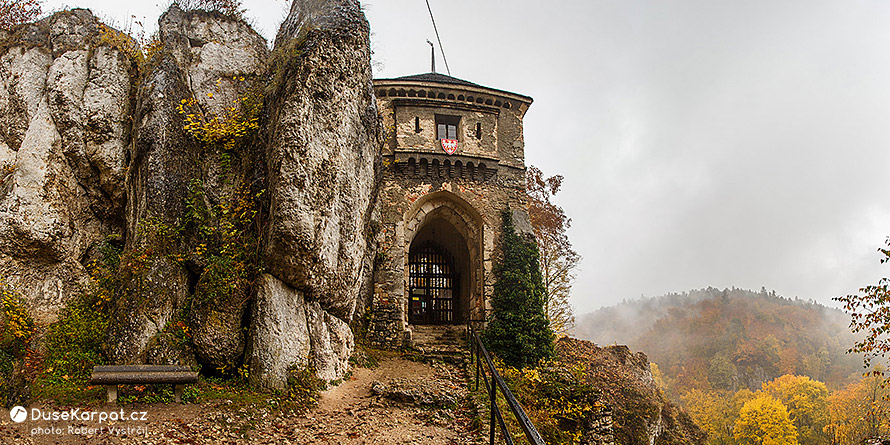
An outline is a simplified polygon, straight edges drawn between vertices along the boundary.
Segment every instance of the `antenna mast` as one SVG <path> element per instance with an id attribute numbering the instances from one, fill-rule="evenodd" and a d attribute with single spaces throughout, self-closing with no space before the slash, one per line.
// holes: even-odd
<path id="1" fill-rule="evenodd" d="M 431 8 L 428 0 L 426 0 L 426 4 L 428 9 L 437 39 L 447 71 L 449 76 L 451 75 L 450 69 L 448 65 L 447 61 L 438 31 L 435 22 Z M 435 70 L 432 71 L 435 72 Z M 434 48 L 433 51 L 434 53 Z"/>

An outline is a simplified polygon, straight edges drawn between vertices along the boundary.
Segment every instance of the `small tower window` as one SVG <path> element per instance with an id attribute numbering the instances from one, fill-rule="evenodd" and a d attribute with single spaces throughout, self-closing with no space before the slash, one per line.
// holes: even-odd
<path id="1" fill-rule="evenodd" d="M 476 137 L 477 139 L 481 139 L 482 137 L 482 132 L 481 123 L 477 123 L 476 126 Z"/>
<path id="2" fill-rule="evenodd" d="M 458 140 L 458 135 L 457 128 L 459 124 L 460 118 L 459 116 L 436 115 L 437 133 L 437 139 L 449 139 Z"/>
<path id="3" fill-rule="evenodd" d="M 415 117 L 415 133 L 420 133 L 421 131 L 419 119 L 419 117 Z"/>

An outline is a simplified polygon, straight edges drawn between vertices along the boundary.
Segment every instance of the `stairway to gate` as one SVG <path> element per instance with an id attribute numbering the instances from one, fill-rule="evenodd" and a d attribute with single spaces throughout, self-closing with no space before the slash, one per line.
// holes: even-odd
<path id="1" fill-rule="evenodd" d="M 463 359 L 466 355 L 466 327 L 461 325 L 414 325 L 410 327 L 412 331 L 411 340 L 412 346 L 420 351 L 426 356 L 430 358 L 441 358 L 447 361 L 454 361 L 451 359 Z"/>

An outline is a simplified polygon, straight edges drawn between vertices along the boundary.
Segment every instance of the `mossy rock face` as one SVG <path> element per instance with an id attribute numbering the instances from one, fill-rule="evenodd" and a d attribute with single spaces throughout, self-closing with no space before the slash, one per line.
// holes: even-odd
<path id="1" fill-rule="evenodd" d="M 189 366 L 193 369 L 197 369 L 199 366 L 194 353 L 187 343 L 180 339 L 169 333 L 160 333 L 151 340 L 147 348 L 145 361 L 147 364 L 162 365 L 182 365 Z"/>
<path id="2" fill-rule="evenodd" d="M 187 299 L 188 291 L 188 275 L 182 266 L 170 262 L 163 258 L 159 258 L 149 265 L 149 270 L 140 276 L 125 282 L 125 288 L 118 291 L 113 305 L 109 327 L 106 337 L 106 354 L 112 363 L 130 364 L 143 362 L 151 340 L 160 333 L 179 311 Z"/>
<path id="3" fill-rule="evenodd" d="M 132 157 L 126 187 L 129 210 L 126 217 L 128 239 L 123 253 L 149 263 L 149 272 L 128 273 L 128 261 L 122 261 L 122 283 L 113 303 L 113 314 L 108 337 L 110 361 L 114 363 L 135 363 L 147 359 L 148 342 L 180 314 L 187 312 L 187 302 L 195 300 L 194 275 L 201 273 L 201 265 L 186 271 L 184 258 L 195 251 L 194 240 L 183 230 L 191 184 L 196 181 L 207 185 L 209 205 L 220 204 L 231 191 L 220 170 L 220 154 L 207 147 L 186 130 L 180 107 L 184 100 L 194 99 L 210 120 L 220 117 L 242 97 L 250 82 L 245 79 L 258 77 L 268 53 L 264 39 L 240 20 L 198 11 L 183 11 L 174 5 L 159 19 L 159 36 L 162 47 L 145 73 L 137 95 L 139 99 L 133 131 Z M 191 345 L 200 361 L 208 367 L 229 369 L 240 361 L 245 343 L 241 320 L 245 305 L 243 296 L 237 295 L 238 304 L 223 300 L 213 305 L 196 305 L 186 321 L 192 329 Z M 169 357 L 168 350 L 163 349 L 154 352 L 158 361 Z M 244 172 L 232 171 L 232 176 L 237 177 Z M 242 165 L 233 161 L 232 168 Z"/>
<path id="4" fill-rule="evenodd" d="M 246 302 L 238 306 L 236 302 L 232 302 L 232 306 L 215 308 L 208 305 L 192 309 L 190 320 L 192 339 L 197 357 L 204 366 L 219 370 L 231 370 L 237 368 L 243 354 L 245 346 L 245 330 L 242 326 L 242 323 Z"/>
<path id="5" fill-rule="evenodd" d="M 573 367 L 579 367 L 584 370 L 584 381 L 591 386 L 600 394 L 602 403 L 613 409 L 609 418 L 616 443 L 654 443 L 660 445 L 697 445 L 706 443 L 706 435 L 685 413 L 665 399 L 652 376 L 648 358 L 641 352 L 634 353 L 624 345 L 600 347 L 592 342 L 564 337 L 556 342 L 557 357 L 560 362 Z"/>
<path id="6" fill-rule="evenodd" d="M 16 362 L 15 358 L 10 354 L 0 349 L 0 401 L 5 407 L 7 404 L 6 402 L 9 385 Z"/>

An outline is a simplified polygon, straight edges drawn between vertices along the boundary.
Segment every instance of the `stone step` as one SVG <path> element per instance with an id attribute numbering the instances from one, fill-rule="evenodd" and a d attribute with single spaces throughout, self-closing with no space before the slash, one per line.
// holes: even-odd
<path id="1" fill-rule="evenodd" d="M 454 339 L 463 338 L 465 335 L 461 335 L 452 333 L 440 333 L 422 332 L 413 331 L 413 335 L 430 338 L 437 338 Z"/>
<path id="2" fill-rule="evenodd" d="M 461 353 L 465 343 L 465 328 L 460 325 L 415 325 L 411 327 L 412 331 L 411 339 L 414 346 L 427 351 L 437 351 Z"/>
<path id="3" fill-rule="evenodd" d="M 441 343 L 460 343 L 465 341 L 465 339 L 461 337 L 455 336 L 442 336 L 430 335 L 418 334 L 414 333 L 416 334 L 412 334 L 412 339 L 415 341 L 438 342 Z"/>

